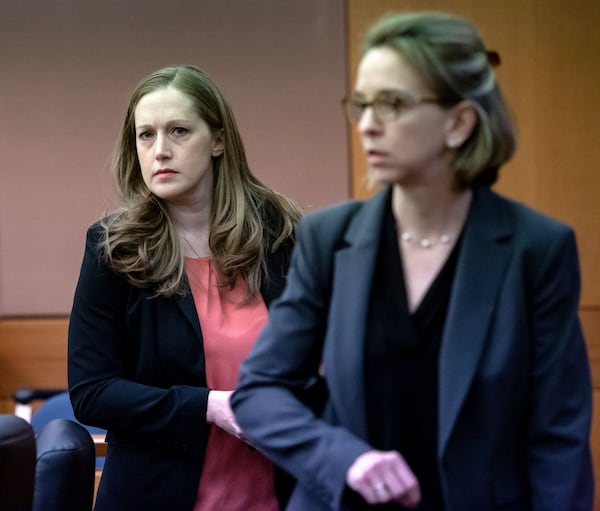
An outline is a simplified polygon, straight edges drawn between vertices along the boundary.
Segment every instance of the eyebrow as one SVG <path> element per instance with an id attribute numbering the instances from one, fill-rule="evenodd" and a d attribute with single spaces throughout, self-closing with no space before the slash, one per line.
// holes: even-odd
<path id="1" fill-rule="evenodd" d="M 400 89 L 395 89 L 392 88 L 388 89 L 380 89 L 375 92 L 375 96 L 382 94 L 392 94 L 404 96 L 416 96 L 420 95 L 416 93 L 411 93 L 407 91 Z M 354 96 L 360 96 L 365 97 L 364 93 L 355 90 L 352 94 Z"/>
<path id="2" fill-rule="evenodd" d="M 181 124 L 188 125 L 192 123 L 192 121 L 188 119 L 177 118 L 179 119 L 174 119 L 168 120 L 165 124 L 167 125 L 165 126 L 179 125 Z M 148 128 L 150 127 L 154 127 L 154 124 L 150 123 L 144 123 L 140 124 L 135 124 L 135 130 Z"/>

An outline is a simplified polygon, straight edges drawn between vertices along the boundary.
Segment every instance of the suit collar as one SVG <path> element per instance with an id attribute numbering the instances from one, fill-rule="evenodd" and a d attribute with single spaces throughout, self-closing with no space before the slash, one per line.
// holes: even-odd
<path id="1" fill-rule="evenodd" d="M 511 236 L 510 222 L 503 203 L 496 194 L 487 189 L 481 189 L 475 193 L 464 234 L 463 243 L 457 264 L 439 358 L 439 434 L 438 455 L 442 456 L 459 412 L 463 404 L 479 363 L 510 255 L 510 245 L 506 242 Z"/>
<path id="2" fill-rule="evenodd" d="M 369 247 L 377 251 L 381 234 L 380 229 L 386 209 L 389 204 L 391 192 L 391 186 L 380 191 L 369 200 L 364 202 L 361 208 L 351 221 L 345 234 L 344 239 L 348 244 L 358 247 Z"/>
<path id="3" fill-rule="evenodd" d="M 357 403 L 365 403 L 364 386 L 356 383 L 364 381 L 364 365 L 363 350 L 365 339 L 365 330 L 369 307 L 370 293 L 373 274 L 376 265 L 383 218 L 389 203 L 390 188 L 378 193 L 371 199 L 363 203 L 360 209 L 353 216 L 343 237 L 343 242 L 334 254 L 336 270 L 333 275 L 330 317 L 333 327 L 329 333 L 337 340 L 329 344 L 332 350 L 328 355 L 327 371 L 334 373 L 330 379 L 336 389 L 330 393 L 332 400 L 340 400 L 334 406 L 339 415 L 341 423 L 349 425 L 354 433 L 361 438 L 368 438 L 367 424 L 365 413 L 356 412 Z"/>
<path id="4" fill-rule="evenodd" d="M 182 312 L 186 319 L 191 323 L 198 338 L 202 339 L 201 329 L 192 293 L 188 292 L 183 295 L 177 295 L 175 300 L 179 308 Z"/>

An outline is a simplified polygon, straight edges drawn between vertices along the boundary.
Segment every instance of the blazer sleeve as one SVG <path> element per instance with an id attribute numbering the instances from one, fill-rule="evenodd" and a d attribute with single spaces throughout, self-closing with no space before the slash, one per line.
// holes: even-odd
<path id="1" fill-rule="evenodd" d="M 185 385 L 161 385 L 155 381 L 160 370 L 153 358 L 144 354 L 144 343 L 150 342 L 144 333 L 153 328 L 153 319 L 148 311 L 137 325 L 129 325 L 128 317 L 132 294 L 141 295 L 121 277 L 110 270 L 103 262 L 99 249 L 100 229 L 96 224 L 88 230 L 85 251 L 70 318 L 68 338 L 68 377 L 70 394 L 76 416 L 81 422 L 110 430 L 108 438 L 120 441 L 148 444 L 165 449 L 201 455 L 208 431 L 206 421 L 206 406 L 209 389 L 201 386 Z M 149 300 L 145 295 L 138 300 Z M 138 375 L 134 382 L 133 373 Z"/>
<path id="2" fill-rule="evenodd" d="M 528 435 L 528 468 L 533 510 L 590 511 L 593 505 L 593 477 L 589 443 L 592 403 L 589 367 L 584 340 L 578 317 L 580 281 L 576 243 L 572 230 L 564 228 L 558 233 L 553 229 L 553 238 L 550 243 L 538 244 L 545 249 L 538 249 L 535 258 L 529 261 L 529 274 L 534 276 L 529 282 L 531 330 L 533 339 L 530 369 L 530 413 Z"/>
<path id="3" fill-rule="evenodd" d="M 339 509 L 345 486 L 345 478 L 348 468 L 359 455 L 370 449 L 369 445 L 342 427 L 335 426 L 317 417 L 301 399 L 302 393 L 318 376 L 327 317 L 333 250 L 353 207 L 346 205 L 326 215 L 315 213 L 307 216 L 300 222 L 286 287 L 281 297 L 274 302 L 270 310 L 269 321 L 248 357 L 242 364 L 237 388 L 232 397 L 232 405 L 238 421 L 251 443 L 297 479 L 298 483 L 333 509 Z"/>

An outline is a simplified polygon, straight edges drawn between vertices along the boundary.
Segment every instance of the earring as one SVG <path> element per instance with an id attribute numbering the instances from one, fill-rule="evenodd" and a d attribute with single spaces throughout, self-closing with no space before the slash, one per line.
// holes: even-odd
<path id="1" fill-rule="evenodd" d="M 459 140 L 455 138 L 450 138 L 452 139 L 447 140 L 447 147 L 450 148 L 456 148 L 459 144 Z"/>

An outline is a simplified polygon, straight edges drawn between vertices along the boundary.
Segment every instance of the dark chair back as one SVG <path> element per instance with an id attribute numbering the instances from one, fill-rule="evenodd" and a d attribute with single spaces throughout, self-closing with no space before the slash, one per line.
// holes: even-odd
<path id="1" fill-rule="evenodd" d="M 30 409 L 23 417 L 30 417 L 30 421 L 35 434 L 39 434 L 46 425 L 51 421 L 57 418 L 64 418 L 76 423 L 81 424 L 75 417 L 71 402 L 67 391 L 62 390 L 27 388 L 17 389 L 14 395 L 15 402 L 22 407 L 29 407 Z M 82 425 L 91 435 L 106 435 L 106 430 L 97 427 Z M 96 470 L 103 470 L 105 457 L 99 454 L 96 458 Z M 31 408 L 32 402 L 42 400 L 42 402 L 32 414 Z"/>
<path id="2" fill-rule="evenodd" d="M 36 481 L 33 503 L 33 511 L 59 510 L 66 511 L 88 511 L 92 509 L 93 502 L 95 471 L 95 449 L 93 441 L 87 430 L 79 424 L 63 418 L 58 418 L 49 422 L 37 436 L 37 448 Z"/>
<path id="3" fill-rule="evenodd" d="M 33 430 L 25 420 L 10 414 L 0 415 L 0 510 L 31 511 L 32 507 L 35 475 L 36 451 L 36 445 Z"/>

